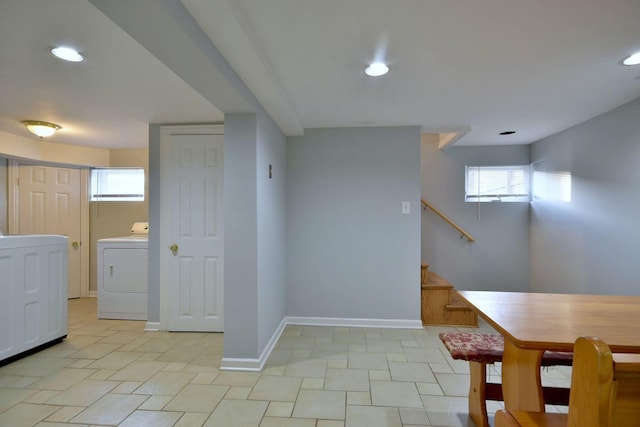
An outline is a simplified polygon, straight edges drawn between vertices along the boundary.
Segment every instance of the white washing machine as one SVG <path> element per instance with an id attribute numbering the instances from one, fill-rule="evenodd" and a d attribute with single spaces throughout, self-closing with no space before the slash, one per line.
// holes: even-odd
<path id="1" fill-rule="evenodd" d="M 140 320 L 147 320 L 148 271 L 148 222 L 135 222 L 132 227 L 129 236 L 101 239 L 97 241 L 97 267 L 98 307 L 98 318 Z"/>

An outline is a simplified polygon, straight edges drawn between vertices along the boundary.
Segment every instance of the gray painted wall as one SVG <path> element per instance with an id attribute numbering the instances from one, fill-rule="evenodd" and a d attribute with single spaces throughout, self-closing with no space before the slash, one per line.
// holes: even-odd
<path id="1" fill-rule="evenodd" d="M 285 219 L 286 141 L 284 136 L 270 118 L 261 114 L 234 114 L 225 116 L 225 319 L 224 352 L 226 358 L 255 358 L 259 357 L 285 316 Z M 273 171 L 272 178 L 268 176 L 270 163 Z"/>
<path id="2" fill-rule="evenodd" d="M 640 227 L 638 223 L 640 208 L 640 121 L 640 98 L 605 114 L 531 145 L 531 159 L 538 174 L 571 173 L 571 203 L 535 197 L 531 205 L 531 291 L 548 292 L 639 295 L 638 278 L 640 270 L 638 243 L 640 239 Z"/>
<path id="3" fill-rule="evenodd" d="M 258 116 L 257 153 L 257 194 L 258 284 L 258 351 L 262 352 L 285 316 L 286 286 L 286 244 L 285 240 L 286 224 L 286 138 L 271 119 L 264 116 Z M 269 175 L 269 164 L 272 168 L 271 179 Z"/>
<path id="4" fill-rule="evenodd" d="M 527 291 L 529 286 L 529 203 L 468 203 L 464 202 L 465 190 L 465 165 L 520 165 L 529 163 L 529 146 L 454 147 L 444 151 L 437 150 L 437 139 L 422 138 L 422 197 L 432 204 L 477 239 L 472 243 L 460 238 L 459 233 L 429 210 L 422 211 L 422 260 L 430 265 L 430 269 L 454 284 L 457 290 L 490 290 Z"/>
<path id="5" fill-rule="evenodd" d="M 257 226 L 258 222 L 256 177 L 257 137 L 257 120 L 255 114 L 232 114 L 225 116 L 224 188 L 225 230 L 225 242 L 224 281 L 225 285 L 224 302 L 225 315 L 224 356 L 228 358 L 258 358 L 258 241 Z"/>
<path id="6" fill-rule="evenodd" d="M 149 124 L 149 168 L 148 175 L 149 179 L 148 184 L 149 191 L 148 202 L 148 218 L 149 224 L 148 247 L 148 278 L 149 282 L 148 287 L 148 314 L 147 318 L 148 322 L 160 322 L 160 233 L 161 225 L 160 220 L 161 194 L 161 168 L 160 125 Z"/>
<path id="7" fill-rule="evenodd" d="M 310 129 L 301 137 L 290 137 L 287 142 L 287 314 L 291 316 L 420 320 L 420 296 L 419 273 L 420 251 L 420 129 L 416 127 L 374 128 Z M 401 201 L 410 201 L 411 215 L 401 215 Z"/>

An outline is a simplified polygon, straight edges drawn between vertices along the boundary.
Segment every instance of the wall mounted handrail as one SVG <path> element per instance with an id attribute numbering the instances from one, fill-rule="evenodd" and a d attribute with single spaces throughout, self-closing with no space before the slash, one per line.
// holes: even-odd
<path id="1" fill-rule="evenodd" d="M 426 210 L 427 207 L 461 234 L 460 238 L 466 238 L 470 242 L 475 241 L 475 238 L 458 225 L 452 220 L 435 207 L 430 203 L 423 199 L 421 199 L 422 204 Z"/>

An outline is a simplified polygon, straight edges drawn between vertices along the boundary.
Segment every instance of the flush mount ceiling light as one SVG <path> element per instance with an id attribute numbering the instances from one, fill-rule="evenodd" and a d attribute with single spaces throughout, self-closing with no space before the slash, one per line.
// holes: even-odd
<path id="1" fill-rule="evenodd" d="M 86 58 L 73 48 L 65 47 L 54 47 L 49 50 L 53 55 L 63 60 L 71 62 L 81 62 Z"/>
<path id="2" fill-rule="evenodd" d="M 22 122 L 27 128 L 31 132 L 41 138 L 48 137 L 54 134 L 58 130 L 62 128 L 60 126 L 52 123 L 40 121 L 26 120 Z"/>
<path id="3" fill-rule="evenodd" d="M 389 71 L 389 67 L 385 64 L 380 62 L 376 62 L 371 64 L 365 69 L 365 73 L 369 76 L 374 77 L 382 76 L 388 73 Z"/>
<path id="4" fill-rule="evenodd" d="M 622 60 L 622 64 L 625 65 L 629 66 L 636 65 L 640 64 L 640 51 L 636 53 L 631 55 L 627 57 Z"/>

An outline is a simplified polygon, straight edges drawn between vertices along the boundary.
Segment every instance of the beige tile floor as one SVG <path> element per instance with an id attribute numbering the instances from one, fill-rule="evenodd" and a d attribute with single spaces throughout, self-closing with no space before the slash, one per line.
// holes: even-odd
<path id="1" fill-rule="evenodd" d="M 145 332 L 143 321 L 96 320 L 96 299 L 70 300 L 68 338 L 60 344 L 0 368 L 0 426 L 126 426 L 315 427 L 473 426 L 467 414 L 468 363 L 452 360 L 438 339 L 438 332 L 454 328 L 427 327 L 417 330 L 306 326 L 287 326 L 262 373 L 219 371 L 223 345 L 222 334 Z M 543 383 L 568 387 L 571 369 L 552 368 L 543 371 Z M 487 409 L 493 414 L 502 404 L 491 401 Z M 492 367 L 490 375 L 499 381 L 499 367 Z"/>

